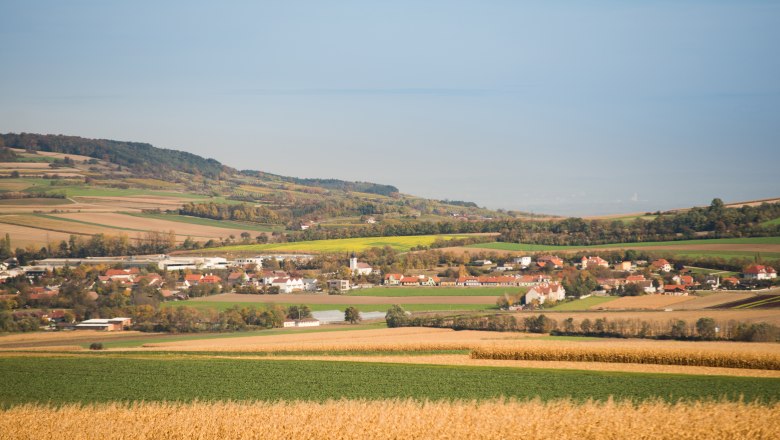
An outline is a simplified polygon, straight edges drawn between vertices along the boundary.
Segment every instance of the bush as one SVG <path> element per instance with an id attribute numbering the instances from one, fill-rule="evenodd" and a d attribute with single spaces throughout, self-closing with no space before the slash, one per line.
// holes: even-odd
<path id="1" fill-rule="evenodd" d="M 89 349 L 92 350 L 103 350 L 104 348 L 102 343 L 100 342 L 94 342 L 90 344 Z"/>

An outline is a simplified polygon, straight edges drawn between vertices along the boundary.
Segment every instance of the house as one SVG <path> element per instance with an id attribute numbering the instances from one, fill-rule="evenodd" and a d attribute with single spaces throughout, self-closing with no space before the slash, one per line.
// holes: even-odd
<path id="1" fill-rule="evenodd" d="M 343 291 L 350 290 L 350 280 L 346 279 L 342 280 L 343 279 L 332 279 L 328 281 L 328 287 L 330 290 Z"/>
<path id="2" fill-rule="evenodd" d="M 562 259 L 556 256 L 549 255 L 545 255 L 537 258 L 537 265 L 540 267 L 545 267 L 549 264 L 551 264 L 553 268 L 561 268 L 564 263 Z"/>
<path id="3" fill-rule="evenodd" d="M 548 283 L 552 280 L 549 276 L 545 275 L 526 275 L 518 278 L 518 286 L 531 286 L 544 283 Z"/>
<path id="4" fill-rule="evenodd" d="M 488 266 L 493 264 L 493 262 L 491 260 L 487 259 L 483 260 L 477 260 L 473 262 L 474 265 L 479 266 Z"/>
<path id="5" fill-rule="evenodd" d="M 303 290 L 308 291 L 317 291 L 319 287 L 318 284 L 318 280 L 315 278 L 306 278 L 302 279 L 303 286 Z"/>
<path id="6" fill-rule="evenodd" d="M 431 277 L 424 277 L 424 276 L 420 278 L 420 285 L 425 286 L 436 286 L 439 284 L 440 280 L 439 278 L 435 276 Z"/>
<path id="7" fill-rule="evenodd" d="M 143 276 L 136 277 L 134 280 L 134 284 L 146 283 L 147 286 L 153 287 L 157 287 L 163 285 L 163 279 L 159 274 L 153 273 Z"/>
<path id="8" fill-rule="evenodd" d="M 110 269 L 106 271 L 105 276 L 113 281 L 118 280 L 122 280 L 133 281 L 136 276 L 140 274 L 138 268 L 132 268 L 130 269 Z"/>
<path id="9" fill-rule="evenodd" d="M 75 330 L 91 330 L 114 331 L 120 331 L 128 329 L 132 324 L 132 319 L 125 317 L 116 317 L 118 318 L 104 319 L 91 319 L 83 321 L 75 326 Z"/>
<path id="10" fill-rule="evenodd" d="M 419 286 L 420 284 L 420 278 L 416 277 L 404 277 L 400 280 L 400 284 L 403 286 Z"/>
<path id="11" fill-rule="evenodd" d="M 657 259 L 651 263 L 651 267 L 656 271 L 669 272 L 673 269 L 671 265 L 667 260 L 663 259 Z"/>
<path id="12" fill-rule="evenodd" d="M 270 284 L 273 287 L 279 287 L 279 293 L 291 293 L 295 291 L 300 291 L 304 290 L 304 284 L 302 279 L 298 278 L 278 278 L 273 280 Z"/>
<path id="13" fill-rule="evenodd" d="M 459 277 L 457 283 L 457 285 L 462 286 L 480 286 L 481 284 L 478 278 L 476 277 L 472 277 L 469 276 L 465 277 Z"/>
<path id="14" fill-rule="evenodd" d="M 501 265 L 496 267 L 495 270 L 498 271 L 511 271 L 515 269 L 514 265 L 510 262 L 506 262 Z"/>
<path id="15" fill-rule="evenodd" d="M 693 277 L 689 275 L 675 275 L 672 279 L 673 282 L 678 285 L 681 285 L 687 288 L 693 286 L 695 283 Z"/>
<path id="16" fill-rule="evenodd" d="M 565 299 L 565 290 L 562 285 L 555 283 L 546 283 L 534 286 L 524 295 L 525 304 L 530 304 L 535 300 L 537 300 L 539 304 L 543 304 L 548 301 L 555 302 Z"/>
<path id="17" fill-rule="evenodd" d="M 249 280 L 249 276 L 244 272 L 231 272 L 228 276 L 227 280 L 230 285 L 242 285 L 246 284 Z"/>
<path id="18" fill-rule="evenodd" d="M 707 275 L 705 278 L 705 284 L 709 286 L 710 286 L 711 289 L 718 289 L 720 286 L 720 277 L 716 275 Z"/>
<path id="19" fill-rule="evenodd" d="M 221 277 L 211 274 L 207 274 L 201 278 L 199 283 L 202 284 L 220 284 L 222 281 Z"/>
<path id="20" fill-rule="evenodd" d="M 751 265 L 745 269 L 743 273 L 743 277 L 748 280 L 764 280 L 773 279 L 777 277 L 777 273 L 775 269 L 769 266 L 759 265 Z"/>
<path id="21" fill-rule="evenodd" d="M 632 263 L 629 261 L 623 261 L 614 265 L 614 269 L 618 271 L 630 271 L 632 268 Z"/>
<path id="22" fill-rule="evenodd" d="M 373 268 L 369 265 L 365 263 L 359 262 L 357 258 L 354 253 L 350 259 L 349 266 L 350 270 L 356 275 L 369 275 L 373 272 Z"/>
<path id="23" fill-rule="evenodd" d="M 605 267 L 609 268 L 609 263 L 605 260 L 598 256 L 592 257 L 588 256 L 588 257 L 583 256 L 581 260 L 581 269 L 585 269 L 589 267 L 599 267 L 597 266 Z"/>
<path id="24" fill-rule="evenodd" d="M 300 229 L 304 231 L 307 230 L 316 225 L 317 224 L 313 221 L 309 221 L 307 222 L 301 223 L 300 228 Z"/>
<path id="25" fill-rule="evenodd" d="M 512 262 L 517 265 L 518 265 L 523 269 L 524 269 L 530 266 L 532 262 L 532 260 L 530 256 L 525 256 L 521 257 L 513 258 Z"/>
<path id="26" fill-rule="evenodd" d="M 439 278 L 439 282 L 438 285 L 442 287 L 448 287 L 457 286 L 458 279 L 454 278 Z"/>
<path id="27" fill-rule="evenodd" d="M 391 286 L 396 285 L 400 285 L 402 277 L 404 276 L 402 274 L 394 273 L 389 273 L 391 274 L 386 274 L 384 278 L 384 284 L 387 285 Z"/>
<path id="28" fill-rule="evenodd" d="M 631 275 L 626 277 L 626 283 L 634 283 L 646 281 L 644 275 Z"/>
<path id="29" fill-rule="evenodd" d="M 184 283 L 185 283 L 187 287 L 193 286 L 199 284 L 203 278 L 203 275 L 199 274 L 187 274 L 184 278 Z"/>
<path id="30" fill-rule="evenodd" d="M 637 285 L 642 289 L 645 293 L 652 294 L 657 292 L 657 288 L 653 285 L 653 281 L 651 280 L 641 280 L 643 281 L 639 281 L 633 282 Z"/>
<path id="31" fill-rule="evenodd" d="M 365 221 L 366 224 L 375 224 L 377 222 L 375 218 L 373 217 L 367 217 Z"/>

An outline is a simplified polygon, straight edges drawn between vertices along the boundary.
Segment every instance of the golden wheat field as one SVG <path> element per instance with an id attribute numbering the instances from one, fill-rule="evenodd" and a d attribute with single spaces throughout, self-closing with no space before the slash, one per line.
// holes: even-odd
<path id="1" fill-rule="evenodd" d="M 0 439 L 78 438 L 84 440 L 112 438 L 133 439 L 404 439 L 522 439 L 553 438 L 561 440 L 604 439 L 776 439 L 780 428 L 780 404 L 764 405 L 740 402 L 665 403 L 652 401 L 635 404 L 626 402 L 518 401 L 512 400 L 423 402 L 407 400 L 361 401 L 338 400 L 320 403 L 308 402 L 238 402 L 151 403 L 72 405 L 54 407 L 43 405 L 21 405 L 0 412 Z"/>

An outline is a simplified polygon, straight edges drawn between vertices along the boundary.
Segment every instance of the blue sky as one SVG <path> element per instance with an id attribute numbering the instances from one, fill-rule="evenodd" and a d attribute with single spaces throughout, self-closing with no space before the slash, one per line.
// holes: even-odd
<path id="1" fill-rule="evenodd" d="M 732 201 L 780 196 L 777 156 L 780 142 L 780 3 L 772 1 L 536 1 L 287 1 L 247 2 L 145 1 L 0 1 L 0 132 L 38 132 L 148 142 L 160 147 L 188 150 L 236 167 L 303 177 L 328 177 L 393 184 L 405 192 L 428 197 L 471 200 L 488 207 L 571 215 L 643 211 L 706 204 L 715 196 Z"/>

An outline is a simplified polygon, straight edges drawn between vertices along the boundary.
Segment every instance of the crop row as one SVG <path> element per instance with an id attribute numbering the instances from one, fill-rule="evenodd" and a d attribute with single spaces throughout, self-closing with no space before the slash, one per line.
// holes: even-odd
<path id="1" fill-rule="evenodd" d="M 780 370 L 780 354 L 771 353 L 719 352 L 680 350 L 634 349 L 623 347 L 618 348 L 596 347 L 547 347 L 539 346 L 526 348 L 496 347 L 479 347 L 472 350 L 470 355 L 471 359 L 517 360 L 588 362 L 627 363 L 669 365 L 697 366 L 731 368 L 773 370 Z"/>

